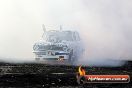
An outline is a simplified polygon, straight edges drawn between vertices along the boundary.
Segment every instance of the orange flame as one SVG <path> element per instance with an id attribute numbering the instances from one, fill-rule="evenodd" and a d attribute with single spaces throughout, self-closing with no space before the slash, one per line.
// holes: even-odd
<path id="1" fill-rule="evenodd" d="M 86 73 L 84 69 L 83 70 L 82 66 L 79 66 L 79 69 L 78 69 L 80 76 L 84 76 Z"/>

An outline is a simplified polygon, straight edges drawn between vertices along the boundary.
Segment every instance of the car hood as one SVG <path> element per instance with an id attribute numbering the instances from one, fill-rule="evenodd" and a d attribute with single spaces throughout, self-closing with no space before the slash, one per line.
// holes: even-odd
<path id="1" fill-rule="evenodd" d="M 68 41 L 56 42 L 48 42 L 44 41 L 40 41 L 34 44 L 37 45 L 54 45 L 58 46 L 62 47 L 60 46 L 64 47 L 65 46 L 70 47 L 72 44 L 72 42 Z"/>

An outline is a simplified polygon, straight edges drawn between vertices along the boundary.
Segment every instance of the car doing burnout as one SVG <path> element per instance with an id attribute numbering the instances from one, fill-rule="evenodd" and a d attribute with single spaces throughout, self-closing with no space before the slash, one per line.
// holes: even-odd
<path id="1" fill-rule="evenodd" d="M 72 31 L 56 30 L 52 30 L 48 31 L 45 31 L 43 35 L 41 40 L 40 41 L 35 43 L 33 47 L 33 52 L 35 55 L 35 59 L 38 61 L 46 60 L 51 61 L 51 60 L 54 61 L 64 61 L 73 62 L 77 61 L 77 60 L 83 52 L 82 43 L 80 39 L 80 37 L 77 31 Z"/>

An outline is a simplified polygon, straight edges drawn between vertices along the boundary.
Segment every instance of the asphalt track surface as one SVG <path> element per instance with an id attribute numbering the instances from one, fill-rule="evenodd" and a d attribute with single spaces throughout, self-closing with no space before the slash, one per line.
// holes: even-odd
<path id="1" fill-rule="evenodd" d="M 76 77 L 78 70 L 78 66 L 64 65 L 52 65 L 40 63 L 4 63 L 0 63 L 0 88 L 37 88 L 132 88 L 132 82 L 128 83 L 120 84 L 112 84 L 108 83 L 102 84 L 89 84 L 81 85 L 77 84 L 77 80 Z M 130 61 L 129 66 L 127 63 L 125 66 L 119 67 L 90 67 L 84 66 L 85 71 L 86 69 L 86 74 L 98 74 L 96 75 L 102 74 L 100 75 L 107 74 L 125 74 L 130 75 L 130 76 L 132 80 L 132 69 L 131 65 L 132 63 Z"/>

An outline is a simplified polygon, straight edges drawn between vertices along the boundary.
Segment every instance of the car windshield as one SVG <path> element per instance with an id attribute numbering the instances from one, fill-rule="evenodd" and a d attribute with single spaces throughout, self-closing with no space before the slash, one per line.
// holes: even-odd
<path id="1" fill-rule="evenodd" d="M 73 39 L 72 32 L 70 31 L 48 31 L 50 32 L 46 32 L 44 36 L 43 35 L 44 40 L 51 42 L 59 42 L 63 40 L 68 41 L 73 41 Z"/>

